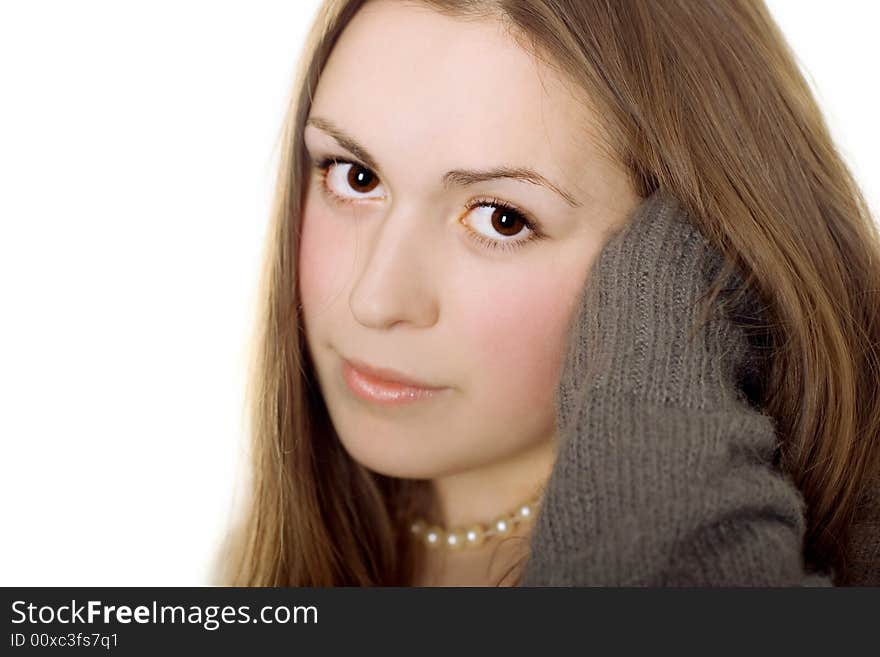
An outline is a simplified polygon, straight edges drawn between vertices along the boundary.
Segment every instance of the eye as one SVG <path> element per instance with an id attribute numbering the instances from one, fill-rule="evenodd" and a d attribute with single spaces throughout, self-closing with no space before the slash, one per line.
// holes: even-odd
<path id="1" fill-rule="evenodd" d="M 511 251 L 534 241 L 547 238 L 536 221 L 512 205 L 494 197 L 470 201 L 466 206 L 466 210 L 460 221 L 466 228 L 470 238 L 486 249 L 493 250 Z M 319 174 L 321 190 L 331 201 L 338 203 L 354 203 L 362 199 L 375 199 L 383 196 L 366 196 L 379 185 L 378 176 L 368 168 L 355 162 L 336 157 L 327 157 L 313 164 Z M 473 221 L 466 221 L 465 217 L 474 216 Z M 354 191 L 356 195 L 351 195 L 346 189 Z"/>
<path id="2" fill-rule="evenodd" d="M 508 251 L 524 246 L 529 242 L 546 238 L 535 221 L 528 218 L 524 213 L 513 206 L 496 198 L 471 200 L 462 219 L 473 239 L 482 246 L 492 250 L 497 249 Z M 473 217 L 472 221 L 465 221 L 465 217 Z"/>
<path id="3" fill-rule="evenodd" d="M 328 157 L 314 164 L 320 174 L 322 191 L 333 201 L 344 203 L 355 202 L 362 199 L 382 198 L 382 196 L 365 196 L 361 194 L 368 194 L 377 187 L 379 179 L 371 170 L 357 163 L 333 157 Z M 354 191 L 353 196 L 349 190 Z"/>

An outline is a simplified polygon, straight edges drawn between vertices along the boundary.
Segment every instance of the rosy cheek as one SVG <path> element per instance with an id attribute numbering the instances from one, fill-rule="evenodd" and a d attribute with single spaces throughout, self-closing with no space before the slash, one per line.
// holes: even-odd
<path id="1" fill-rule="evenodd" d="M 318 313 L 328 305 L 341 291 L 340 287 L 343 283 L 343 277 L 349 269 L 346 259 L 348 251 L 347 242 L 351 237 L 333 216 L 317 202 L 307 200 L 303 207 L 302 221 L 298 259 L 298 269 L 301 300 L 307 315 Z"/>
<path id="2" fill-rule="evenodd" d="M 564 285 L 551 278 L 541 281 L 532 276 L 518 281 L 519 286 L 512 285 L 499 289 L 489 297 L 491 303 L 473 303 L 468 315 L 470 323 L 469 331 L 476 341 L 474 347 L 480 359 L 480 365 L 497 382 L 516 382 L 519 388 L 516 396 L 521 397 L 526 387 L 537 408 L 544 408 L 554 393 L 560 370 L 563 342 L 572 309 L 571 297 L 576 292 L 567 281 Z"/>

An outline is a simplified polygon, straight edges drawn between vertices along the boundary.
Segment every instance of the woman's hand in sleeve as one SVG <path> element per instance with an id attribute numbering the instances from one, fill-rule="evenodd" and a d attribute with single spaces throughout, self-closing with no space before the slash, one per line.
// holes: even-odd
<path id="1" fill-rule="evenodd" d="M 720 313 L 716 300 L 711 319 L 692 336 L 690 331 L 698 315 L 698 303 L 724 265 L 723 256 L 710 245 L 675 198 L 658 190 L 642 203 L 604 246 L 592 267 L 574 315 L 557 394 L 558 456 L 537 518 L 530 556 L 521 585 L 747 586 L 758 585 L 830 585 L 830 578 L 805 572 L 803 564 L 804 502 L 798 490 L 774 465 L 777 439 L 773 420 L 750 404 L 741 383 L 755 372 L 755 361 L 741 322 L 729 319 L 754 314 L 758 306 L 751 301 Z M 724 298 L 742 282 L 735 273 L 726 278 Z"/>

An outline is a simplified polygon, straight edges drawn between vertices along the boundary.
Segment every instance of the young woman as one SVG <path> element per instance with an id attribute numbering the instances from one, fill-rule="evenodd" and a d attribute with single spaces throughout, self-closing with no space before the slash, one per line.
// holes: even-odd
<path id="1" fill-rule="evenodd" d="M 836 150 L 807 85 L 765 7 L 757 1 L 661 2 L 526 0 L 337 1 L 324 3 L 304 51 L 283 135 L 283 152 L 266 254 L 251 393 L 252 475 L 244 514 L 220 554 L 216 582 L 235 585 L 721 585 L 876 584 L 880 575 L 880 392 L 880 238 L 859 189 Z"/>

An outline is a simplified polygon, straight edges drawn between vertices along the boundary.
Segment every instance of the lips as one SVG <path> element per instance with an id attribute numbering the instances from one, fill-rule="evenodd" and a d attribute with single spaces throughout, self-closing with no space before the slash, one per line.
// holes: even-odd
<path id="1" fill-rule="evenodd" d="M 403 387 L 415 388 L 427 390 L 441 390 L 445 386 L 436 386 L 409 376 L 396 370 L 372 366 L 362 361 L 349 358 L 342 358 L 349 366 L 371 379 L 375 380 L 377 384 L 395 385 Z"/>
<path id="2" fill-rule="evenodd" d="M 373 367 L 359 361 L 342 358 L 341 376 L 350 392 L 356 397 L 364 401 L 383 406 L 393 406 L 408 405 L 421 400 L 427 400 L 444 396 L 452 389 L 445 387 L 437 387 L 394 370 Z"/>

